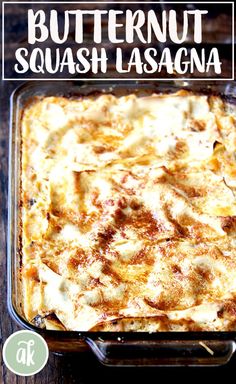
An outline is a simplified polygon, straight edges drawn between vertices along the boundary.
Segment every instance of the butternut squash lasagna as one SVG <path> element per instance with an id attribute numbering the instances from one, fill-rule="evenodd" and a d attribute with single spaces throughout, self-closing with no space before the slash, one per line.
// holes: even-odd
<path id="1" fill-rule="evenodd" d="M 118 97 L 111 94 L 73 98 L 55 97 L 35 97 L 24 109 L 22 118 L 21 195 L 21 268 L 22 304 L 27 321 L 38 323 L 39 318 L 46 328 L 81 331 L 223 331 L 236 330 L 236 111 L 219 97 L 200 95 L 184 91 L 173 94 L 156 94 L 141 96 L 134 94 Z"/>

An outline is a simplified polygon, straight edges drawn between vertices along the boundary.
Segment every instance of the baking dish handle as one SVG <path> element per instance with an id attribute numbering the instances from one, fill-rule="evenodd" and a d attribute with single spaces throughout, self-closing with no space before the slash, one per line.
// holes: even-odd
<path id="1" fill-rule="evenodd" d="M 170 340 L 123 340 L 119 337 L 115 340 L 94 339 L 89 337 L 86 341 L 101 363 L 111 366 L 216 366 L 226 364 L 232 356 L 235 350 L 235 342 L 230 340 L 219 341 L 217 340 L 207 340 L 203 341 L 195 340 Z"/>

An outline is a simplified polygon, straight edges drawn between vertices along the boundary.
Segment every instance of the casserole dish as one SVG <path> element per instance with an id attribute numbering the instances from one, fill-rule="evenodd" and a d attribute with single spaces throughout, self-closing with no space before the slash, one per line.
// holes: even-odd
<path id="1" fill-rule="evenodd" d="M 85 350 L 87 345 L 90 346 L 101 362 L 111 365 L 218 365 L 228 361 L 235 349 L 235 332 L 156 332 L 152 333 L 144 332 L 97 332 L 60 331 L 44 329 L 42 318 L 36 316 L 34 324 L 29 323 L 26 319 L 23 312 L 19 273 L 21 259 L 20 255 L 21 251 L 19 216 L 20 167 L 21 135 L 20 129 L 22 110 L 32 97 L 39 96 L 64 96 L 68 97 L 87 96 L 102 93 L 113 93 L 118 96 L 132 93 L 140 95 L 149 95 L 153 93 L 172 93 L 180 89 L 184 89 L 207 94 L 220 94 L 225 97 L 228 103 L 234 103 L 234 88 L 233 83 L 222 86 L 208 83 L 204 90 L 202 84 L 180 83 L 151 84 L 129 83 L 124 85 L 116 84 L 91 82 L 87 84 L 75 82 L 57 83 L 44 82 L 42 83 L 30 83 L 18 88 L 12 97 L 12 108 L 10 142 L 9 204 L 9 227 L 8 250 L 8 304 L 11 315 L 23 326 L 41 333 L 45 338 L 51 350 L 55 352 L 68 352 Z"/>

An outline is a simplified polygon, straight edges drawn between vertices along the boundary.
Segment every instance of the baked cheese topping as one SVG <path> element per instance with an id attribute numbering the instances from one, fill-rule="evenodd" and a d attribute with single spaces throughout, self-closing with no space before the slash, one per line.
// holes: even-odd
<path id="1" fill-rule="evenodd" d="M 60 97 L 37 97 L 24 108 L 22 120 L 22 183 L 21 187 L 22 249 L 22 294 L 25 317 L 31 322 L 40 317 L 47 328 L 83 331 L 89 330 L 120 331 L 217 331 L 236 330 L 236 116 L 235 111 L 218 97 L 199 95 L 184 91 L 174 94 L 139 96 L 134 94 L 118 97 L 109 94 L 71 99 Z"/>

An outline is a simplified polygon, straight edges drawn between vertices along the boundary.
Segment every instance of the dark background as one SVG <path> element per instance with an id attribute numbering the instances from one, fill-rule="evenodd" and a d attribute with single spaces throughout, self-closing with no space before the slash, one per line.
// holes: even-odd
<path id="1" fill-rule="evenodd" d="M 113 383 L 127 383 L 131 381 L 137 383 L 141 383 L 149 381 L 157 383 L 164 379 L 166 383 L 170 380 L 179 381 L 186 383 L 194 379 L 198 381 L 204 380 L 210 376 L 210 381 L 221 380 L 226 380 L 232 375 L 233 381 L 236 367 L 236 358 L 233 358 L 226 366 L 210 368 L 110 368 L 102 366 L 90 352 L 81 354 L 58 356 L 50 353 L 49 361 L 45 368 L 39 373 L 34 376 L 26 378 L 17 376 L 9 371 L 1 361 L 0 384 L 11 384 L 39 384 L 90 383 L 94 382 Z M 8 171 L 8 141 L 9 119 L 9 98 L 11 93 L 21 82 L 6 81 L 2 81 L 0 91 L 0 157 L 1 161 L 0 166 L 0 180 L 1 184 L 0 203 L 0 317 L 0 338 L 2 343 L 15 331 L 20 329 L 10 317 L 7 310 L 6 301 L 7 282 L 6 273 L 7 218 L 7 193 Z M 225 24 L 230 16 L 226 14 L 220 15 L 216 12 L 214 20 L 205 27 L 209 30 L 206 44 L 216 42 L 224 53 L 229 73 L 226 75 L 231 76 L 231 72 L 230 42 L 224 38 L 225 34 Z M 11 52 L 19 40 L 25 25 L 19 26 L 17 20 L 18 16 L 17 12 L 12 7 L 11 22 L 7 28 L 11 28 L 14 35 L 14 42 L 7 42 L 7 54 L 5 65 L 10 65 L 12 58 Z M 213 32 L 210 25 L 215 27 Z"/>

